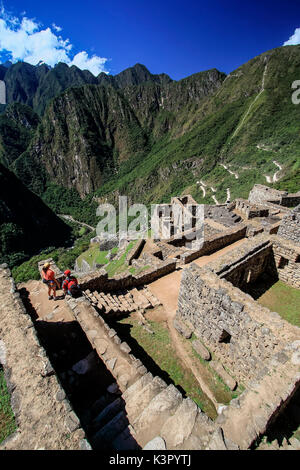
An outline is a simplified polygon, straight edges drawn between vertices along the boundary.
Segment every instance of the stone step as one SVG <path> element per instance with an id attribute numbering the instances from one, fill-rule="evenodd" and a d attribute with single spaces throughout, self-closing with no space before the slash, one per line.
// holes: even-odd
<path id="1" fill-rule="evenodd" d="M 96 432 L 100 429 L 106 424 L 123 409 L 124 409 L 124 402 L 119 396 L 118 398 L 104 408 L 97 417 L 93 420 L 91 426 L 95 433 Z"/>
<path id="2" fill-rule="evenodd" d="M 167 387 L 167 385 L 162 379 L 158 377 L 154 377 L 152 381 L 148 384 L 138 393 L 133 396 L 130 401 L 126 403 L 126 411 L 130 421 L 134 425 L 135 420 L 139 417 L 142 412 L 149 404 L 154 397 L 155 397 Z"/>
<path id="3" fill-rule="evenodd" d="M 192 433 L 196 420 L 199 408 L 194 401 L 188 398 L 183 400 L 183 401 L 176 411 L 174 415 L 169 417 L 164 424 L 161 430 L 160 436 L 164 439 L 168 450 L 172 450 L 182 445 L 185 440 L 189 438 Z"/>
<path id="4" fill-rule="evenodd" d="M 112 445 L 113 449 L 118 451 L 122 451 L 139 450 L 140 448 L 135 438 L 135 434 L 133 429 L 130 425 L 127 427 L 113 440 Z"/>
<path id="5" fill-rule="evenodd" d="M 161 304 L 159 300 L 146 288 L 145 287 L 144 292 L 143 290 L 144 294 L 147 298 L 153 307 L 155 307 Z"/>
<path id="6" fill-rule="evenodd" d="M 112 394 L 108 393 L 105 393 L 107 394 L 101 396 L 99 399 L 94 402 L 90 409 L 91 417 L 93 419 L 98 416 L 101 412 L 106 407 L 116 399 L 116 396 Z"/>
<path id="7" fill-rule="evenodd" d="M 143 411 L 134 424 L 135 431 L 139 437 L 139 444 L 143 447 L 152 439 L 160 434 L 161 429 L 165 422 L 170 416 L 170 414 L 174 414 L 182 402 L 183 399 L 181 394 L 174 385 L 170 385 L 152 399 L 147 407 Z"/>
<path id="8" fill-rule="evenodd" d="M 91 297 L 90 295 L 90 300 L 92 304 L 96 305 L 98 302 L 97 298 L 93 295 Z"/>
<path id="9" fill-rule="evenodd" d="M 135 288 L 131 290 L 133 296 L 134 302 L 136 305 L 142 308 L 147 308 L 143 306 L 146 304 L 146 300 L 144 296 L 142 295 L 141 291 L 139 291 Z M 147 303 L 149 304 L 148 300 Z"/>
<path id="10" fill-rule="evenodd" d="M 101 298 L 100 294 L 96 291 L 94 291 L 93 294 L 98 300 L 101 300 Z"/>
<path id="11" fill-rule="evenodd" d="M 153 375 L 149 372 L 148 372 L 140 378 L 125 391 L 122 395 L 122 397 L 125 401 L 126 402 L 131 399 L 136 395 L 148 384 L 153 380 Z"/>
<path id="12" fill-rule="evenodd" d="M 124 431 L 128 426 L 130 424 L 127 417 L 125 412 L 122 410 L 110 421 L 103 427 L 93 436 L 91 440 L 92 445 L 95 450 L 107 450 L 112 449 L 112 443 L 116 437 Z"/>
<path id="13" fill-rule="evenodd" d="M 215 423 L 203 412 L 198 408 L 198 413 L 196 417 L 194 427 L 191 436 L 187 440 L 185 444 L 189 446 L 190 440 L 194 444 L 196 439 L 194 438 L 197 437 L 198 447 L 200 449 L 205 449 L 208 445 L 212 435 L 217 427 Z M 195 447 L 192 448 L 195 449 Z"/>

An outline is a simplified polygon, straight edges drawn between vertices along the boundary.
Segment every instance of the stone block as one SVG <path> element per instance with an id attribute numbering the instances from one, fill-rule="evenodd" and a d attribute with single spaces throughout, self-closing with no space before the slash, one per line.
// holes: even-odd
<path id="1" fill-rule="evenodd" d="M 209 361 L 211 357 L 211 355 L 210 353 L 202 343 L 198 340 L 194 340 L 192 343 L 192 345 L 195 351 L 199 354 L 201 358 L 207 361 Z"/>
<path id="2" fill-rule="evenodd" d="M 228 387 L 232 390 L 233 390 L 236 388 L 237 384 L 236 380 L 234 379 L 229 375 L 221 364 L 215 361 L 211 361 L 210 364 L 211 366 L 215 371 L 221 378 Z"/>

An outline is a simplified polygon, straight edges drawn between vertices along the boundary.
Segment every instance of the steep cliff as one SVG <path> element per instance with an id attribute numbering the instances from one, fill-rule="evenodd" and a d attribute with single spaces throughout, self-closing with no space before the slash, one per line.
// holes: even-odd
<path id="1" fill-rule="evenodd" d="M 23 260 L 26 256 L 46 247 L 64 245 L 69 240 L 71 233 L 69 226 L 63 222 L 43 203 L 41 199 L 26 188 L 23 184 L 15 175 L 2 165 L 0 163 L 0 263 L 7 262 L 13 265 L 17 261 Z"/>

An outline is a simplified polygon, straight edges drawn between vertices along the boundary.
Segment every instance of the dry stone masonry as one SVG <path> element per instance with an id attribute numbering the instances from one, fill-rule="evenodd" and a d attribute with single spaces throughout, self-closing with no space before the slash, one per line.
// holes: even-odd
<path id="1" fill-rule="evenodd" d="M 0 449 L 5 450 L 62 450 L 91 448 L 85 439 L 85 433 L 81 428 L 79 420 L 72 408 L 55 374 L 44 348 L 40 345 L 32 322 L 25 309 L 19 294 L 11 277 L 11 273 L 5 265 L 0 265 L 0 298 L 1 312 L 0 337 L 5 345 L 6 353 L 6 361 L 3 365 L 11 396 L 12 407 L 15 415 L 17 427 L 16 432 L 0 445 Z"/>
<path id="2" fill-rule="evenodd" d="M 250 448 L 299 391 L 300 339 L 299 328 L 289 324 L 276 313 L 262 307 L 246 293 L 249 286 L 263 275 L 280 279 L 293 287 L 300 288 L 300 205 L 292 211 L 287 207 L 300 202 L 300 194 L 291 194 L 256 184 L 249 196 L 249 201 L 239 199 L 227 205 L 209 206 L 205 208 L 204 244 L 189 250 L 185 245 L 188 237 L 178 238 L 175 233 L 173 215 L 161 214 L 160 229 L 166 232 L 171 223 L 171 238 L 149 243 L 140 239 L 127 255 L 127 264 L 144 270 L 135 276 L 128 271 L 110 278 L 105 270 L 92 268 L 92 272 L 78 274 L 83 294 L 80 298 L 63 300 L 62 304 L 69 322 L 78 328 L 89 348 L 88 356 L 76 362 L 67 374 L 55 371 L 45 349 L 39 343 L 38 328 L 58 328 L 63 326 L 58 319 L 49 324 L 45 321 L 60 314 L 53 312 L 37 327 L 27 303 L 23 303 L 6 266 L 0 266 L 0 343 L 7 351 L 4 368 L 12 398 L 12 403 L 17 422 L 17 431 L 0 446 L 4 449 L 39 449 L 158 450 L 234 450 Z M 154 309 L 162 304 L 146 285 L 177 270 L 182 270 L 177 310 L 173 325 L 180 334 L 190 340 L 195 353 L 201 357 L 232 391 L 239 388 L 243 393 L 218 409 L 218 418 L 213 422 L 190 398 L 185 398 L 177 387 L 152 374 L 112 326 L 116 318 L 134 313 L 149 333 L 154 334 L 143 315 L 146 309 Z M 75 379 L 73 374 L 84 374 L 91 364 L 100 371 L 107 388 L 99 398 L 77 415 L 66 397 L 62 375 L 66 374 L 68 383 Z M 236 247 L 202 267 L 192 262 L 237 242 Z M 172 199 L 170 205 L 161 205 L 162 212 L 176 202 L 186 211 L 196 202 L 188 195 Z M 59 279 L 63 273 L 52 263 Z M 288 447 L 297 448 L 297 444 Z"/>

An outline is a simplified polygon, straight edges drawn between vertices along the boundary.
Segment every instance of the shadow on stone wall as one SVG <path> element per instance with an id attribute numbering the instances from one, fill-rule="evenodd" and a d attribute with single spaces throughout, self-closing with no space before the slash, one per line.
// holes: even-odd
<path id="1" fill-rule="evenodd" d="M 38 320 L 38 316 L 30 301 L 28 291 L 23 288 L 20 292 L 26 309 L 33 321 L 40 343 L 46 352 L 51 364 L 46 372 L 47 376 L 56 374 L 65 394 L 60 397 L 62 401 L 66 396 L 79 419 L 88 439 L 94 450 L 104 450 L 111 451 L 116 450 L 111 437 L 120 433 L 114 430 L 114 425 L 117 429 L 118 423 L 111 420 L 125 409 L 125 402 L 121 396 L 121 392 L 117 386 L 113 376 L 91 345 L 80 325 L 77 321 L 65 322 L 50 322 Z M 127 432 L 125 442 L 131 448 L 138 451 L 139 447 L 134 438 Z M 122 448 L 122 441 L 120 450 L 127 450 Z"/>

